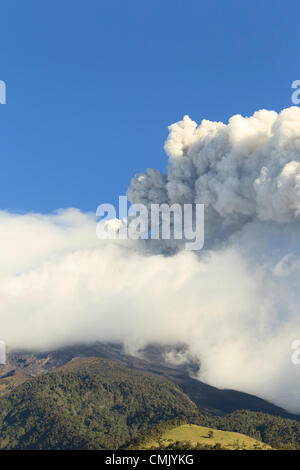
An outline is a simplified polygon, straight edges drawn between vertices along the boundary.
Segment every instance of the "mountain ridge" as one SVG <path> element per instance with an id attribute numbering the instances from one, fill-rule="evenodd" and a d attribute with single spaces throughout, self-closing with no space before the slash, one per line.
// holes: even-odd
<path id="1" fill-rule="evenodd" d="M 257 412 L 262 412 L 286 418 L 300 421 L 300 415 L 290 413 L 282 408 L 254 395 L 239 391 L 226 389 L 224 391 L 193 378 L 201 366 L 193 357 L 187 364 L 176 365 L 168 363 L 165 359 L 165 354 L 172 346 L 151 345 L 144 349 L 139 356 L 134 356 L 124 352 L 122 345 L 115 343 L 94 343 L 89 345 L 74 345 L 43 352 L 35 351 L 12 351 L 8 353 L 8 364 L 0 367 L 0 393 L 13 390 L 14 386 L 34 377 L 45 374 L 58 369 L 75 359 L 91 357 L 98 357 L 118 361 L 131 369 L 155 376 L 160 376 L 180 386 L 183 391 L 202 409 L 209 410 L 213 414 L 222 414 L 231 413 L 237 410 L 246 409 Z M 178 349 L 184 347 L 179 345 Z"/>
<path id="2" fill-rule="evenodd" d="M 222 413 L 212 409 L 205 409 L 198 405 L 183 391 L 181 386 L 172 382 L 162 375 L 157 376 L 144 370 L 134 370 L 116 359 L 112 360 L 90 356 L 83 358 L 74 358 L 55 370 L 29 378 L 0 397 L 0 449 L 117 449 L 128 444 L 141 433 L 172 421 L 178 426 L 183 421 L 189 424 L 231 432 L 236 432 L 266 443 L 275 448 L 300 448 L 300 422 L 284 417 L 246 410 L 237 410 L 233 412 Z"/>

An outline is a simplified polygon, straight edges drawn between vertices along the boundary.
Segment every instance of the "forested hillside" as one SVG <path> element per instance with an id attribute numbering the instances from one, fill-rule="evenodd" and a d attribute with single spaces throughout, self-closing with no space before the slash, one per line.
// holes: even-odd
<path id="1" fill-rule="evenodd" d="M 183 416 L 197 416 L 197 406 L 175 385 L 162 379 L 150 377 L 130 370 L 118 363 L 102 359 L 89 359 L 76 361 L 58 371 L 38 377 L 24 383 L 0 400 L 0 449 L 116 449 L 138 433 L 160 422 Z"/>
<path id="2" fill-rule="evenodd" d="M 25 382 L 4 395 L 0 399 L 0 449 L 116 449 L 128 445 L 143 432 L 155 430 L 159 425 L 161 430 L 165 424 L 175 419 L 175 425 L 181 422 L 232 432 L 240 433 L 268 444 L 274 448 L 300 449 L 300 422 L 276 414 L 277 408 L 272 409 L 273 414 L 244 410 L 237 410 L 229 414 L 213 407 L 203 407 L 200 397 L 203 386 L 200 382 L 197 394 L 198 399 L 195 404 L 182 390 L 179 386 L 157 375 L 135 370 L 117 361 L 92 357 L 72 360 L 61 368 L 34 378 L 27 378 Z M 205 387 L 205 405 L 209 404 L 209 394 Z M 212 404 L 217 403 L 212 395 Z M 212 441 L 204 446 L 210 445 Z"/>
<path id="3" fill-rule="evenodd" d="M 202 415 L 198 422 L 206 426 L 211 426 L 222 430 L 231 431 L 242 433 L 254 438 L 262 441 L 277 449 L 300 449 L 300 422 L 295 420 L 284 418 L 280 416 L 274 416 L 266 413 L 254 412 L 247 410 L 241 410 L 221 416 Z"/>

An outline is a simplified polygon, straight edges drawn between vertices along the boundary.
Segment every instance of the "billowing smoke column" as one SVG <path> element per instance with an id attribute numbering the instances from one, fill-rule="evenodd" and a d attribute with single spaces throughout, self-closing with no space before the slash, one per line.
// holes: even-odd
<path id="1" fill-rule="evenodd" d="M 220 122 L 211 122 L 204 119 L 199 126 L 187 116 L 181 121 L 169 127 L 169 136 L 165 144 L 165 149 L 169 159 L 168 171 L 166 176 L 155 170 L 150 169 L 134 178 L 128 191 L 130 202 L 151 203 L 202 203 L 206 205 L 207 213 L 208 233 L 231 227 L 236 230 L 253 220 L 276 222 L 280 224 L 292 223 L 300 219 L 300 108 L 293 107 L 278 113 L 261 109 L 248 119 L 238 115 L 232 117 L 227 125 Z"/>
<path id="2" fill-rule="evenodd" d="M 300 297 L 298 292 L 300 280 L 300 107 L 291 107 L 278 114 L 273 111 L 262 110 L 247 118 L 237 115 L 230 118 L 228 124 L 203 120 L 199 126 L 186 115 L 181 121 L 170 126 L 165 150 L 169 158 L 167 176 L 151 168 L 143 174 L 136 175 L 127 191 L 131 202 L 156 203 L 205 203 L 206 251 L 200 252 L 199 264 L 206 267 L 208 273 L 215 262 L 215 289 L 210 295 L 204 294 L 201 283 L 205 284 L 204 280 L 199 278 L 199 296 L 198 301 L 199 317 L 194 334 L 198 338 L 188 342 L 192 350 L 198 352 L 203 364 L 201 377 L 216 385 L 239 388 L 263 395 L 300 412 L 299 372 L 289 359 L 292 337 L 300 337 Z M 224 289 L 219 283 L 226 282 L 227 275 L 235 284 Z M 206 300 L 212 295 L 215 301 L 208 306 Z M 224 255 L 229 263 L 224 272 Z M 237 275 L 242 263 L 244 274 Z M 231 305 L 225 306 L 232 295 Z"/>
<path id="3" fill-rule="evenodd" d="M 95 216 L 71 209 L 49 215 L 0 213 L 0 337 L 9 347 L 50 348 L 82 341 L 120 341 L 133 353 L 151 342 L 166 344 L 186 343 L 188 354 L 196 355 L 201 361 L 200 379 L 216 386 L 241 390 L 259 395 L 291 410 L 300 412 L 300 366 L 292 363 L 292 343 L 300 337 L 300 298 L 299 291 L 300 269 L 300 108 L 293 107 L 278 113 L 262 110 L 247 118 L 233 116 L 227 125 L 204 120 L 199 127 L 187 117 L 172 126 L 165 147 L 169 160 L 167 175 L 152 169 L 134 178 L 127 193 L 132 203 L 205 203 L 205 248 L 197 253 L 185 251 L 180 244 L 172 256 L 167 256 L 147 240 L 99 240 L 96 236 Z"/>

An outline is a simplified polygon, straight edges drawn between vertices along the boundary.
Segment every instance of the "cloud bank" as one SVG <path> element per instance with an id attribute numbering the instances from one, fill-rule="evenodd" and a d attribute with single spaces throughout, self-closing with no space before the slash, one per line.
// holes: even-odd
<path id="1" fill-rule="evenodd" d="M 173 256 L 166 256 L 162 245 L 159 250 L 145 240 L 97 240 L 95 216 L 73 209 L 65 210 L 49 215 L 0 213 L 0 298 L 1 338 L 11 347 L 50 348 L 81 341 L 121 341 L 132 353 L 151 342 L 187 344 L 189 352 L 198 356 L 202 364 L 199 378 L 217 387 L 238 389 L 264 397 L 292 411 L 300 411 L 300 381 L 299 368 L 291 363 L 291 342 L 300 337 L 300 298 L 299 294 L 300 260 L 300 108 L 292 107 L 279 113 L 263 110 L 248 118 L 233 116 L 227 125 L 203 120 L 199 126 L 187 117 L 172 126 L 164 148 L 169 158 L 167 175 L 153 169 L 134 177 L 128 190 L 128 198 L 135 203 L 205 203 L 206 242 L 205 249 L 196 254 L 179 249 Z"/>

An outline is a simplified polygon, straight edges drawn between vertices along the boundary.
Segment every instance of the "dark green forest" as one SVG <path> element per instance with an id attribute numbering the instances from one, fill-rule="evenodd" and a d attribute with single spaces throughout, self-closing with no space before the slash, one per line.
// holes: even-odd
<path id="1" fill-rule="evenodd" d="M 279 416 L 246 410 L 240 410 L 230 413 L 217 414 L 208 409 L 203 409 L 195 404 L 178 386 L 168 380 L 130 369 L 118 362 L 105 359 L 88 358 L 81 360 L 75 360 L 60 369 L 28 380 L 0 398 L 0 449 L 115 449 L 127 447 L 159 433 L 168 426 L 174 426 L 182 422 L 202 425 L 222 430 L 239 432 L 269 444 L 275 448 L 300 449 L 300 422 Z"/>
<path id="2" fill-rule="evenodd" d="M 100 359 L 92 360 L 88 359 L 80 362 L 79 366 L 72 366 L 28 381 L 0 399 L 0 449 L 116 449 L 140 432 L 153 426 L 162 421 L 166 421 L 178 417 L 197 415 L 197 407 L 179 388 L 170 382 L 132 371 L 118 363 Z"/>

